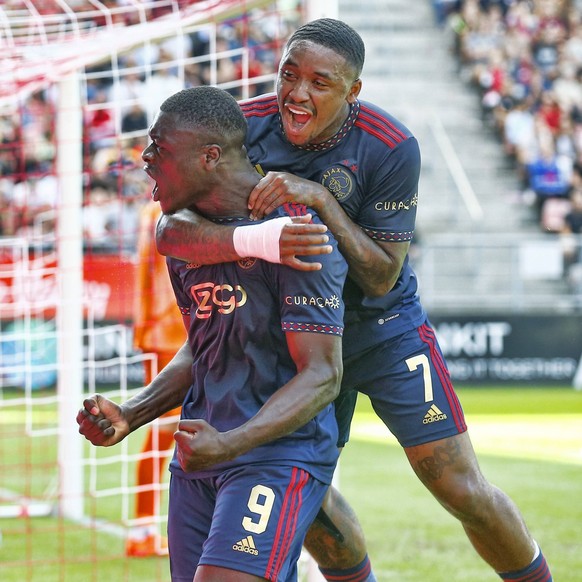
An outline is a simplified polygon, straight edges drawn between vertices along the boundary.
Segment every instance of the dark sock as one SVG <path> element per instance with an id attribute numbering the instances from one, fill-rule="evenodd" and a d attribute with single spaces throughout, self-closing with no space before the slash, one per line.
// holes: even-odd
<path id="1" fill-rule="evenodd" d="M 326 580 L 330 582 L 377 582 L 377 581 L 372 571 L 371 564 L 368 556 L 366 556 L 362 562 L 353 568 L 343 569 L 320 568 L 320 570 Z"/>
<path id="2" fill-rule="evenodd" d="M 525 582 L 552 582 L 553 580 L 549 567 L 541 551 L 539 553 L 529 566 L 519 571 L 511 572 L 499 573 L 499 575 L 503 580 Z"/>

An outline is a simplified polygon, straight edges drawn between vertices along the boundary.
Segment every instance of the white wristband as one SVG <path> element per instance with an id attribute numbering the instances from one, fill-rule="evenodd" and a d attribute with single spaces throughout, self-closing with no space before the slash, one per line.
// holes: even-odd
<path id="1" fill-rule="evenodd" d="M 281 263 L 279 242 L 282 230 L 286 224 L 292 223 L 291 217 L 280 217 L 255 224 L 236 227 L 233 233 L 233 242 L 235 251 L 241 258 L 250 257 L 254 257 L 265 260 L 272 263 Z"/>

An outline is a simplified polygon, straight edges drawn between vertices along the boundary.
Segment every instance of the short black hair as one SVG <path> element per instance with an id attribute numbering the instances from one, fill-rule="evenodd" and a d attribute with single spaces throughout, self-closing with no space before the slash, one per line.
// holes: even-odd
<path id="1" fill-rule="evenodd" d="M 349 65 L 355 69 L 358 78 L 363 68 L 365 57 L 365 46 L 363 41 L 359 34 L 351 27 L 342 21 L 330 18 L 322 18 L 307 23 L 298 28 L 291 36 L 286 43 L 286 47 L 297 41 L 310 41 L 314 43 L 328 48 L 345 58 Z"/>
<path id="2" fill-rule="evenodd" d="M 246 120 L 235 98 L 224 90 L 211 86 L 198 86 L 179 91 L 171 96 L 162 103 L 160 110 L 165 113 L 177 114 L 185 125 L 201 129 L 218 140 L 222 138 L 227 142 L 236 147 L 242 146 L 246 137 L 247 127 Z"/>

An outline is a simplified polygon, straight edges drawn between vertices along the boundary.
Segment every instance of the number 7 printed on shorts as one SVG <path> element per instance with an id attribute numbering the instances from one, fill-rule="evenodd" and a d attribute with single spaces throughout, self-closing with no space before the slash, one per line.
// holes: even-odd
<path id="1" fill-rule="evenodd" d="M 430 363 L 428 358 L 425 354 L 421 354 L 407 359 L 405 361 L 408 367 L 409 371 L 416 371 L 420 365 L 421 368 L 422 366 L 425 397 L 425 402 L 429 402 L 433 401 L 433 393 L 432 380 L 430 368 Z"/>

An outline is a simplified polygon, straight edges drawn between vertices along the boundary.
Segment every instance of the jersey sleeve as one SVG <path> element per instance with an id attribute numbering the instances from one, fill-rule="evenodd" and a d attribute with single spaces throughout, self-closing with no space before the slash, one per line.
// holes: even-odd
<path id="1" fill-rule="evenodd" d="M 410 137 L 391 150 L 387 151 L 384 159 L 378 164 L 378 168 L 371 180 L 367 181 L 367 189 L 364 202 L 361 207 L 357 222 L 371 238 L 380 242 L 404 242 L 412 240 L 415 226 L 418 198 L 418 187 L 420 172 L 420 152 L 417 139 Z"/>
<path id="2" fill-rule="evenodd" d="M 180 262 L 179 260 L 168 257 L 166 261 L 171 284 L 176 298 L 177 306 L 183 316 L 190 316 L 190 312 L 192 303 L 192 299 L 185 290 L 178 266 Z"/>
<path id="3" fill-rule="evenodd" d="M 322 269 L 308 272 L 299 271 L 283 265 L 273 265 L 277 270 L 276 276 L 278 283 L 282 331 L 311 332 L 343 335 L 344 303 L 342 296 L 343 287 L 347 274 L 347 263 L 339 251 L 335 239 L 328 232 L 333 250 L 330 254 L 311 257 L 301 257 L 306 261 L 316 261 L 322 263 Z M 321 222 L 315 213 L 312 221 Z"/>

